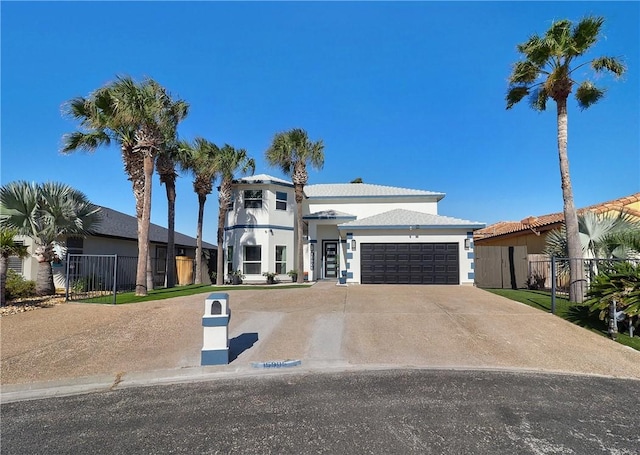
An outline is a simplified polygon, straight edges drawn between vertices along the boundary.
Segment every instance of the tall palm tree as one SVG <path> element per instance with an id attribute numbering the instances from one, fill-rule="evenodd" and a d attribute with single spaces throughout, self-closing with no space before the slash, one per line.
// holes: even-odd
<path id="1" fill-rule="evenodd" d="M 123 76 L 92 93 L 88 98 L 75 98 L 63 106 L 63 113 L 79 121 L 82 130 L 64 136 L 63 153 L 68 153 L 79 149 L 93 151 L 102 145 L 109 145 L 112 140 L 120 144 L 126 173 L 132 183 L 136 204 L 136 215 L 138 219 L 138 260 L 136 278 L 136 295 L 146 295 L 149 284 L 147 274 L 149 254 L 148 239 L 150 221 L 152 178 L 157 154 L 162 148 L 167 138 L 167 131 L 174 129 L 178 122 L 186 116 L 188 106 L 183 100 L 174 101 L 166 90 L 154 80 L 148 78 L 138 84 L 130 76 Z"/>
<path id="2" fill-rule="evenodd" d="M 16 229 L 18 234 L 31 237 L 36 245 L 34 254 L 39 264 L 36 282 L 36 292 L 41 295 L 51 295 L 55 293 L 51 263 L 55 257 L 54 245 L 63 243 L 68 237 L 84 237 L 92 233 L 101 220 L 101 209 L 92 204 L 83 193 L 65 184 L 52 182 L 40 184 L 18 181 L 7 184 L 0 189 L 0 228 L 5 229 Z"/>
<path id="3" fill-rule="evenodd" d="M 199 205 L 197 225 L 196 244 L 196 266 L 194 284 L 202 284 L 202 261 L 203 257 L 202 236 L 204 213 L 204 209 L 207 197 L 213 191 L 213 183 L 218 174 L 216 158 L 219 151 L 218 147 L 213 143 L 201 137 L 197 137 L 192 143 L 185 141 L 180 141 L 179 146 L 183 154 L 180 164 L 182 169 L 192 174 L 194 178 L 193 183 L 194 192 L 197 194 Z"/>
<path id="4" fill-rule="evenodd" d="M 14 241 L 14 237 L 19 234 L 16 229 L 8 229 L 2 228 L 0 231 L 0 306 L 5 306 L 6 290 L 6 281 L 8 266 L 8 259 L 12 256 L 23 258 L 28 256 L 28 250 L 26 246 L 18 244 Z"/>
<path id="5" fill-rule="evenodd" d="M 219 190 L 219 207 L 217 237 L 217 267 L 216 284 L 221 286 L 224 282 L 224 227 L 229 204 L 231 200 L 234 175 L 238 171 L 244 175 L 255 172 L 255 160 L 247 156 L 246 150 L 242 149 L 237 150 L 226 143 L 218 152 L 216 162 L 216 167 L 221 179 L 221 184 Z"/>
<path id="6" fill-rule="evenodd" d="M 286 175 L 291 176 L 294 187 L 297 212 L 297 264 L 298 272 L 297 283 L 304 283 L 304 269 L 303 238 L 304 234 L 302 212 L 302 204 L 304 197 L 304 187 L 308 181 L 307 163 L 311 164 L 315 169 L 322 169 L 324 162 L 324 145 L 322 140 L 311 142 L 305 130 L 299 128 L 295 128 L 288 131 L 277 133 L 274 137 L 271 145 L 265 153 L 267 162 L 272 166 L 278 167 Z"/>
<path id="7" fill-rule="evenodd" d="M 178 176 L 176 169 L 176 162 L 181 159 L 177 139 L 176 129 L 178 121 L 183 120 L 182 112 L 177 112 L 176 125 L 169 125 L 168 130 L 164 132 L 166 137 L 165 143 L 158 156 L 156 164 L 156 168 L 161 184 L 165 185 L 167 200 L 167 227 L 168 231 L 166 265 L 166 287 L 171 288 L 175 286 L 176 273 L 175 260 L 175 212 L 176 190 L 175 182 Z"/>
<path id="8" fill-rule="evenodd" d="M 577 70 L 589 64 L 595 73 L 608 72 L 618 77 L 624 73 L 625 67 L 617 58 L 607 56 L 594 58 L 576 65 L 576 59 L 582 56 L 597 42 L 605 18 L 599 17 L 586 17 L 574 26 L 570 20 L 561 20 L 553 23 L 549 29 L 543 36 L 533 35 L 525 42 L 517 46 L 518 52 L 525 58 L 515 63 L 509 79 L 509 88 L 506 97 L 507 109 L 511 108 L 525 97 L 529 97 L 531 108 L 543 112 L 550 97 L 556 102 L 557 120 L 557 139 L 567 238 L 568 254 L 571 259 L 577 259 L 581 257 L 578 223 L 570 177 L 567 149 L 567 100 L 577 82 L 573 79 Z M 585 80 L 578 87 L 575 94 L 579 107 L 584 110 L 604 97 L 605 90 L 598 88 L 591 80 Z M 582 264 L 578 261 L 570 261 L 570 301 L 575 302 L 582 302 L 585 294 L 584 274 Z"/>

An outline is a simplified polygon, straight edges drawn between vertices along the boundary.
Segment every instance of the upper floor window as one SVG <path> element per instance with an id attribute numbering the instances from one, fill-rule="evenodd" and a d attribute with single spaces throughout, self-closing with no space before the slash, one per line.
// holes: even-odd
<path id="1" fill-rule="evenodd" d="M 285 192 L 276 191 L 276 210 L 286 210 L 287 206 L 287 193 Z"/>
<path id="2" fill-rule="evenodd" d="M 244 208 L 262 208 L 262 190 L 244 190 Z"/>

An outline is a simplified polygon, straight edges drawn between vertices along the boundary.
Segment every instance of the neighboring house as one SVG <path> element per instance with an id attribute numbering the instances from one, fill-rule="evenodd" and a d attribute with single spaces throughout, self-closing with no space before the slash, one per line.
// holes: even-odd
<path id="1" fill-rule="evenodd" d="M 92 255 L 118 255 L 119 261 L 119 269 L 129 268 L 135 284 L 135 275 L 136 259 L 138 254 L 137 235 L 137 218 L 105 207 L 101 207 L 103 218 L 94 235 L 83 238 L 71 238 L 67 240 L 66 251 L 61 248 L 57 251 L 62 261 L 52 264 L 56 286 L 60 288 L 65 286 L 66 263 L 65 259 L 66 253 Z M 151 223 L 149 232 L 150 252 L 154 274 L 154 282 L 159 286 L 164 285 L 166 267 L 168 229 Z M 177 232 L 175 232 L 175 248 L 177 259 L 178 273 L 177 280 L 192 281 L 193 277 L 191 272 L 196 246 L 196 239 Z M 32 257 L 21 259 L 13 257 L 9 262 L 9 268 L 23 275 L 26 279 L 35 280 L 38 268 L 38 261 Z M 216 246 L 203 241 L 203 248 L 206 252 L 203 270 L 203 283 L 211 283 L 208 272 L 208 264 L 215 264 Z M 34 247 L 31 238 L 19 235 L 15 240 L 29 247 L 29 252 L 33 253 Z M 191 284 L 181 282 L 178 284 Z M 180 276 L 183 268 L 184 273 Z"/>
<path id="2" fill-rule="evenodd" d="M 532 216 L 526 218 L 519 222 L 511 221 L 496 223 L 474 232 L 474 241 L 477 246 L 506 246 L 510 247 L 527 246 L 527 254 L 541 254 L 545 246 L 547 234 L 553 230 L 561 228 L 564 222 L 564 214 L 560 212 L 536 217 Z M 621 212 L 625 212 L 631 216 L 640 220 L 640 192 L 632 195 L 606 202 L 585 207 L 578 210 L 578 214 L 589 211 L 599 214 L 617 215 Z"/>
<path id="3" fill-rule="evenodd" d="M 538 285 L 547 288 L 551 286 L 551 265 L 547 256 L 543 254 L 549 232 L 563 227 L 565 215 L 561 212 L 536 217 L 530 216 L 519 222 L 499 222 L 474 232 L 474 241 L 476 248 L 476 285 L 480 287 L 493 288 L 522 288 L 532 285 L 530 280 L 539 281 Z M 588 211 L 607 216 L 618 216 L 621 211 L 640 220 L 640 192 L 629 196 L 579 209 L 578 214 Z"/>
<path id="4" fill-rule="evenodd" d="M 438 215 L 438 203 L 445 195 L 441 193 L 368 184 L 310 184 L 304 187 L 305 197 L 303 204 L 304 234 L 304 262 L 305 278 L 311 281 L 323 279 L 343 280 L 348 283 L 377 284 L 473 284 L 474 278 L 473 231 L 486 226 L 482 223 Z M 227 271 L 240 270 L 248 281 L 264 281 L 263 272 L 275 272 L 281 281 L 288 270 L 297 269 L 295 264 L 296 230 L 296 207 L 292 182 L 263 174 L 235 180 L 233 201 L 228 212 L 225 229 L 225 240 Z"/>

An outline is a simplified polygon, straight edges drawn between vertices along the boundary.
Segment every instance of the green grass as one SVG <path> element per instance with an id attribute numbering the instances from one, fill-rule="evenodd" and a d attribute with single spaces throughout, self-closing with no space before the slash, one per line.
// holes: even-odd
<path id="1" fill-rule="evenodd" d="M 606 323 L 598 318 L 597 314 L 590 313 L 588 307 L 584 305 L 572 304 L 566 299 L 557 297 L 556 302 L 555 314 L 559 317 L 603 336 L 608 337 L 608 328 Z M 521 289 L 517 290 L 507 289 L 485 289 L 488 291 L 501 296 L 517 301 L 546 312 L 551 312 L 551 295 L 549 292 L 533 290 L 527 290 Z M 624 333 L 619 333 L 616 341 L 622 344 L 633 348 L 640 351 L 640 337 L 635 336 L 632 338 Z"/>
<path id="2" fill-rule="evenodd" d="M 242 285 L 222 286 L 206 285 L 203 284 L 199 285 L 195 285 L 177 286 L 173 288 L 163 288 L 150 291 L 147 296 L 136 296 L 134 292 L 117 293 L 116 304 L 126 304 L 143 302 L 208 293 L 235 290 L 267 290 L 301 288 L 308 288 L 312 284 L 297 285 L 299 284 L 283 285 Z M 112 295 L 107 296 L 90 298 L 81 300 L 84 303 L 112 304 Z"/>

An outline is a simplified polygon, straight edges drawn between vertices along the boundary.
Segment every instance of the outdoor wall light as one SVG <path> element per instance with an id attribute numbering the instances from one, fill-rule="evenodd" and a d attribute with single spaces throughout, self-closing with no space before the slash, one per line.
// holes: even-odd
<path id="1" fill-rule="evenodd" d="M 464 246 L 465 250 L 469 250 L 471 246 L 471 239 L 467 238 L 464 241 Z"/>
<path id="2" fill-rule="evenodd" d="M 356 250 L 356 241 L 357 240 L 353 239 L 351 241 L 351 250 L 354 251 Z"/>

